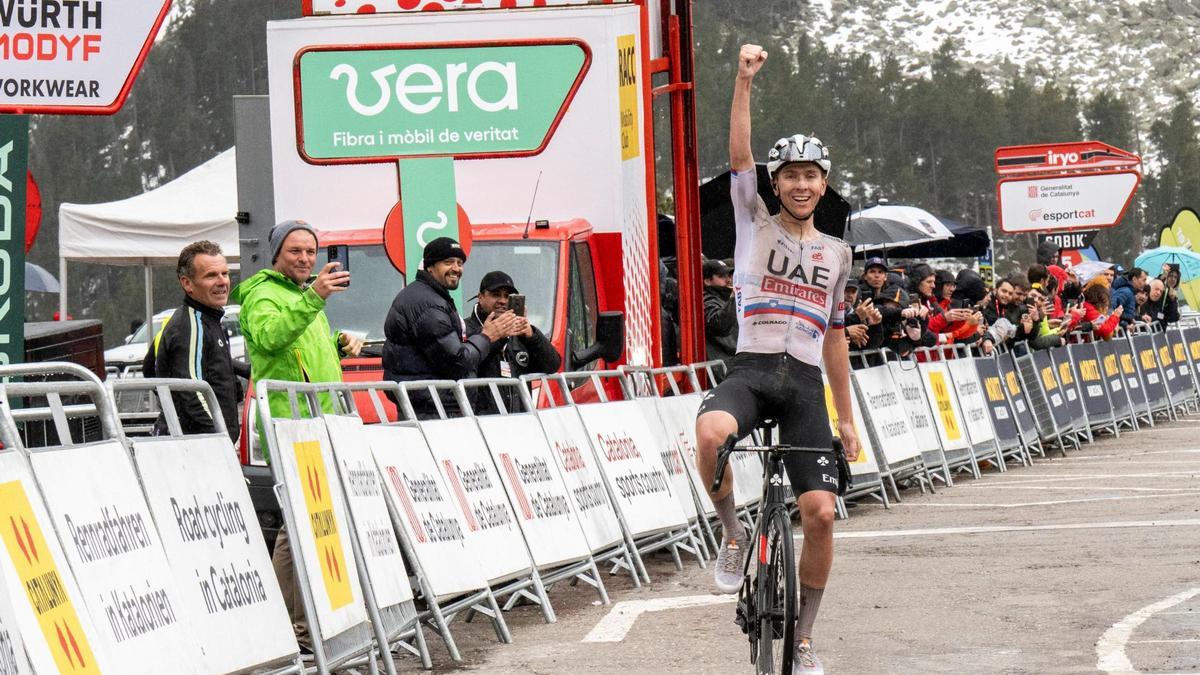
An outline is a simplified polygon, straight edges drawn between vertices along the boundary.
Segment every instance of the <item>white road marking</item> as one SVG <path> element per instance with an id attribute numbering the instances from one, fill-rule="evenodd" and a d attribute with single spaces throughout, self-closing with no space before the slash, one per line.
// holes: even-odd
<path id="1" fill-rule="evenodd" d="M 998 480 L 985 483 L 962 484 L 963 489 L 977 488 L 983 485 L 993 484 L 1006 485 L 1036 484 L 1050 482 L 1063 482 L 1094 479 L 1162 478 L 1176 478 L 1180 477 L 1195 478 L 1200 478 L 1200 466 L 1194 471 L 1180 471 L 1149 473 L 1088 474 L 1068 475 L 1058 474 L 1054 475 L 1042 474 L 1027 475 L 1023 478 L 1018 480 Z M 957 483 L 955 489 L 961 487 Z"/>
<path id="2" fill-rule="evenodd" d="M 1200 490 L 1182 493 L 1117 496 L 1098 497 L 1075 499 L 1052 500 L 1032 502 L 1014 503 L 962 503 L 940 502 L 904 502 L 894 503 L 893 506 L 916 507 L 946 507 L 969 508 L 1015 508 L 1097 502 L 1110 501 L 1120 501 L 1146 499 L 1165 499 L 1196 496 L 1200 495 Z"/>
<path id="3" fill-rule="evenodd" d="M 1043 490 L 1066 491 L 1072 490 L 1081 491 L 1126 491 L 1149 492 L 1190 492 L 1196 489 L 1188 487 L 1180 488 L 1154 487 L 1126 487 L 1104 486 L 1060 486 L 1039 484 L 1029 485 L 981 485 L 971 486 L 980 489 L 1019 490 Z"/>
<path id="4" fill-rule="evenodd" d="M 1088 461 L 1093 461 L 1111 459 L 1124 456 L 1135 457 L 1139 457 L 1148 455 L 1169 454 L 1200 454 L 1200 449 L 1196 448 L 1181 448 L 1183 449 L 1157 450 L 1132 453 L 1128 455 L 1113 455 L 1107 454 L 1099 455 L 1077 456 L 1062 458 L 1056 457 L 1049 461 L 1056 462 L 1065 461 L 1069 462 Z"/>
<path id="5" fill-rule="evenodd" d="M 623 640 L 640 615 L 644 613 L 717 604 L 731 603 L 737 600 L 737 595 L 703 595 L 701 596 L 684 596 L 661 598 L 649 600 L 624 601 L 616 603 L 605 617 L 583 638 L 582 642 L 619 642 Z"/>
<path id="6" fill-rule="evenodd" d="M 978 526 L 898 530 L 834 532 L 834 539 L 858 539 L 969 534 L 983 534 L 1017 532 L 1030 532 L 1093 529 L 1115 529 L 1169 527 L 1191 527 L 1200 526 L 1200 519 L 1182 519 L 1176 520 L 1125 521 L 1018 526 Z M 798 540 L 802 540 L 803 534 L 798 534 L 793 537 Z"/>
<path id="7" fill-rule="evenodd" d="M 1109 673 L 1137 673 L 1125 652 L 1125 647 L 1135 629 L 1156 613 L 1169 609 L 1200 594 L 1200 587 L 1196 587 L 1144 607 L 1128 615 L 1112 626 L 1102 635 L 1096 646 L 1098 670 Z"/>

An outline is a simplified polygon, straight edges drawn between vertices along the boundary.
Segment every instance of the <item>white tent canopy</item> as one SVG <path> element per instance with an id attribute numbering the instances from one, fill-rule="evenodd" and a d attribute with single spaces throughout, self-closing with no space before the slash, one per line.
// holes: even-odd
<path id="1" fill-rule="evenodd" d="M 237 198 L 235 150 L 231 148 L 170 182 L 140 195 L 109 203 L 88 205 L 64 203 L 59 208 L 60 258 L 117 265 L 174 264 L 182 248 L 192 242 L 204 239 L 215 241 L 226 251 L 227 258 L 236 258 L 238 253 Z"/>
<path id="2" fill-rule="evenodd" d="M 60 316 L 66 317 L 67 260 L 117 265 L 136 265 L 145 267 L 147 321 L 153 313 L 151 301 L 151 265 L 174 265 L 182 247 L 204 238 L 220 244 L 230 262 L 238 260 L 239 250 L 235 148 L 231 148 L 170 182 L 140 195 L 109 203 L 86 205 L 64 203 L 59 207 L 60 285 Z"/>

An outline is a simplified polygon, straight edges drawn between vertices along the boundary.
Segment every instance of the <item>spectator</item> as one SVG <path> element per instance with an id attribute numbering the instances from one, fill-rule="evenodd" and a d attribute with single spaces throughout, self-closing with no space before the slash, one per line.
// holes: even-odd
<path id="1" fill-rule="evenodd" d="M 1164 282 L 1168 296 L 1175 302 L 1178 308 L 1179 298 L 1178 290 L 1180 282 L 1180 273 L 1178 265 L 1171 264 L 1163 266 L 1168 268 L 1164 272 L 1160 277 Z"/>
<path id="2" fill-rule="evenodd" d="M 662 360 L 663 366 L 669 366 L 678 365 L 681 361 L 681 341 L 679 319 L 679 287 L 678 280 L 671 274 L 669 269 L 664 262 L 660 260 L 659 267 L 660 319 Z"/>
<path id="3" fill-rule="evenodd" d="M 423 269 L 416 272 L 415 279 L 396 295 L 384 320 L 385 343 L 383 350 L 384 378 L 398 382 L 429 380 L 455 380 L 473 377 L 498 342 L 523 332 L 527 323 L 509 312 L 489 314 L 482 323 L 480 333 L 469 335 L 449 292 L 458 288 L 467 255 L 456 240 L 446 237 L 439 237 L 428 243 L 423 250 Z M 438 418 L 435 402 L 425 392 L 413 392 L 409 398 L 418 419 Z M 450 392 L 442 392 L 441 398 L 446 414 L 458 414 L 459 408 Z"/>
<path id="4" fill-rule="evenodd" d="M 1000 280 L 991 294 L 984 298 L 979 308 L 984 319 L 989 327 L 995 327 L 1002 319 L 1005 323 L 998 330 L 985 335 L 983 339 L 985 343 L 990 342 L 996 345 L 998 337 L 1010 345 L 1027 339 L 1033 330 L 1032 317 L 1026 317 L 1027 309 L 1024 304 L 1015 302 L 1015 291 L 1011 277 Z M 984 344 L 985 353 L 991 353 L 991 344 Z"/>
<path id="5" fill-rule="evenodd" d="M 1044 287 L 1040 283 L 1031 289 L 1026 303 L 1029 308 L 1028 315 L 1033 325 L 1030 342 L 1033 349 L 1046 349 L 1066 345 L 1066 340 L 1065 334 L 1066 330 L 1062 318 L 1052 317 L 1053 306 L 1048 296 L 1043 293 Z"/>
<path id="6" fill-rule="evenodd" d="M 859 307 L 865 305 L 864 314 L 879 312 L 879 321 L 868 327 L 869 345 L 878 346 L 899 338 L 903 309 L 909 306 L 908 295 L 901 286 L 889 282 L 889 275 L 884 259 L 877 257 L 873 257 L 866 260 L 864 271 L 859 284 Z"/>
<path id="7" fill-rule="evenodd" d="M 982 302 L 987 294 L 987 290 L 980 275 L 971 269 L 963 269 L 958 274 L 956 280 L 956 288 L 952 295 L 953 299 L 960 301 L 964 307 L 973 307 Z"/>
<path id="8" fill-rule="evenodd" d="M 1121 321 L 1121 317 L 1125 310 L 1124 305 L 1117 304 L 1110 314 L 1104 315 L 1103 310 L 1110 307 L 1110 291 L 1105 282 L 1106 277 L 1102 275 L 1086 283 L 1083 289 L 1083 299 L 1081 320 L 1077 325 L 1083 331 L 1093 331 L 1099 337 L 1106 340 L 1110 339 Z"/>
<path id="9" fill-rule="evenodd" d="M 845 318 L 845 330 L 851 350 L 861 350 L 871 348 L 879 348 L 879 344 L 869 345 L 870 335 L 869 330 L 871 326 L 878 324 L 882 319 L 881 314 L 868 303 L 864 304 L 858 303 L 859 288 L 851 284 L 847 284 L 844 291 L 844 300 L 847 307 L 852 307 L 855 311 L 847 312 Z"/>
<path id="10" fill-rule="evenodd" d="M 1046 267 L 1059 263 L 1059 249 L 1057 244 L 1047 240 L 1040 242 L 1036 250 L 1036 263 Z"/>
<path id="11" fill-rule="evenodd" d="M 1147 316 L 1149 312 L 1148 302 L 1149 290 L 1149 285 L 1137 291 L 1134 296 L 1136 309 L 1136 314 L 1141 321 L 1147 324 L 1151 322 Z"/>
<path id="12" fill-rule="evenodd" d="M 938 320 L 931 320 L 930 329 L 946 337 L 942 338 L 941 342 L 971 343 L 978 339 L 979 329 L 982 323 L 982 315 L 962 299 L 953 299 L 957 285 L 955 275 L 946 270 L 935 271 L 934 298 L 947 324 L 943 327 Z"/>
<path id="13" fill-rule="evenodd" d="M 738 320 L 731 279 L 732 271 L 720 260 L 710 259 L 703 262 L 702 271 L 704 287 L 703 305 L 704 309 L 706 346 L 706 359 L 711 360 L 720 360 L 727 363 L 736 352 L 738 337 Z"/>
<path id="14" fill-rule="evenodd" d="M 1119 305 L 1123 307 L 1123 312 L 1121 316 L 1121 324 L 1126 326 L 1134 322 L 1138 317 L 1135 293 L 1146 285 L 1147 273 L 1140 268 L 1135 267 L 1129 271 L 1127 275 L 1117 278 L 1112 284 L 1110 303 L 1110 309 L 1114 309 Z"/>
<path id="15" fill-rule="evenodd" d="M 206 398 L 200 393 L 172 394 L 180 425 L 184 434 L 215 433 L 215 413 L 221 413 L 231 440 L 236 441 L 241 431 L 237 406 L 243 394 L 237 377 L 239 368 L 231 357 L 228 337 L 221 323 L 230 290 L 229 267 L 219 245 L 210 241 L 200 241 L 185 246 L 178 257 L 176 273 L 185 296 L 183 305 L 177 309 L 151 343 L 155 361 L 154 371 L 158 377 L 190 379 L 207 381 L 212 386 L 220 411 L 211 410 Z M 156 433 L 163 433 L 166 429 L 165 417 L 161 414 L 155 425 Z M 250 370 L 242 365 L 242 374 L 248 378 Z"/>
<path id="16" fill-rule="evenodd" d="M 954 307 L 953 296 L 957 286 L 955 275 L 947 270 L 937 270 L 935 273 L 935 280 L 934 295 L 940 307 L 945 310 L 950 309 Z"/>
<path id="17" fill-rule="evenodd" d="M 1041 264 L 1036 263 L 1028 268 L 1025 276 L 1030 285 L 1031 289 L 1043 289 L 1046 280 L 1049 276 L 1048 270 L 1046 266 Z"/>
<path id="18" fill-rule="evenodd" d="M 924 309 L 921 320 L 926 331 L 932 334 L 933 344 L 952 342 L 951 332 L 961 324 L 959 313 L 949 314 L 943 310 L 935 294 L 937 277 L 932 267 L 922 262 L 910 267 L 910 297 Z M 928 341 L 928 336 L 922 335 L 922 342 Z M 961 318 L 965 319 L 970 315 L 963 312 Z"/>
<path id="19" fill-rule="evenodd" d="M 304 221 L 293 220 L 277 224 L 269 233 L 272 267 L 262 270 L 240 283 L 233 292 L 233 300 L 241 305 L 240 321 L 246 349 L 255 378 L 300 382 L 336 382 L 342 379 L 340 356 L 358 356 L 363 342 L 350 334 L 331 331 L 324 308 L 329 296 L 346 290 L 350 274 L 336 269 L 339 263 L 328 263 L 314 278 L 310 277 L 316 260 L 318 240 L 315 230 Z M 312 648 L 296 578 L 287 528 L 281 528 L 276 540 L 272 561 L 298 640 L 303 647 Z M 269 398 L 271 416 L 291 417 L 291 407 L 284 392 L 273 392 Z M 332 403 L 326 395 L 318 399 L 323 410 L 332 411 Z M 312 415 L 304 399 L 298 402 L 304 415 Z"/>
<path id="20" fill-rule="evenodd" d="M 923 304 L 915 293 L 910 296 L 910 305 L 901 311 L 901 320 L 898 331 L 892 334 L 884 345 L 901 356 L 906 356 L 916 349 L 935 346 L 938 341 L 937 334 L 929 330 L 928 323 L 930 312 L 929 308 Z"/>
<path id="21" fill-rule="evenodd" d="M 1180 281 L 1180 271 L 1176 266 L 1172 266 L 1162 277 L 1167 287 L 1169 292 L 1174 293 L 1177 291 Z"/>
<path id="22" fill-rule="evenodd" d="M 1013 302 L 1020 304 L 1024 304 L 1031 288 L 1030 282 L 1024 273 L 1020 272 L 1013 272 L 1007 278 L 1013 288 Z"/>
<path id="23" fill-rule="evenodd" d="M 1067 269 L 1064 272 L 1064 280 L 1060 282 L 1059 291 L 1059 295 L 1064 305 L 1064 310 L 1073 305 L 1078 305 L 1083 302 L 1082 293 L 1082 287 L 1078 280 L 1077 276 L 1073 270 Z"/>
<path id="24" fill-rule="evenodd" d="M 493 343 L 489 353 L 478 365 L 477 374 L 481 378 L 514 377 L 535 373 L 555 373 L 563 360 L 550 340 L 523 315 L 518 320 L 519 333 L 510 337 L 504 337 Z M 467 337 L 482 334 L 486 320 L 510 311 L 509 296 L 519 293 L 511 277 L 503 271 L 492 271 L 484 275 L 480 284 L 478 299 L 465 323 Z M 477 413 L 487 414 L 498 411 L 491 393 L 482 389 L 473 404 Z M 508 388 L 501 392 L 506 409 L 511 412 L 523 410 L 518 393 Z"/>
<path id="25" fill-rule="evenodd" d="M 1147 299 L 1142 309 L 1139 313 L 1143 320 L 1164 330 L 1170 325 L 1176 323 L 1180 317 L 1177 298 L 1173 297 L 1162 280 L 1154 279 L 1149 282 Z"/>

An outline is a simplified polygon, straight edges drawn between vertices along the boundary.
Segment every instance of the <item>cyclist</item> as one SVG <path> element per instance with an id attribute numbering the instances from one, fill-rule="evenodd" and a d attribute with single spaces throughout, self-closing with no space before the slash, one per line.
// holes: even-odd
<path id="1" fill-rule="evenodd" d="M 717 451 L 729 435 L 746 436 L 767 417 L 778 421 L 781 443 L 792 446 L 831 448 L 832 441 L 819 364 L 823 361 L 839 421 L 838 428 L 848 461 L 856 460 L 860 449 L 851 408 L 848 349 L 843 327 L 844 290 L 851 267 L 851 250 L 844 241 L 817 231 L 812 216 L 826 188 L 830 162 L 828 152 L 818 138 L 797 135 L 779 140 L 769 154 L 767 166 L 773 190 L 783 206 L 778 216 L 771 216 L 758 194 L 755 165 L 751 149 L 750 95 L 752 82 L 768 55 L 759 45 L 741 46 L 730 120 L 731 195 L 734 205 L 736 234 L 734 283 L 740 329 L 738 343 L 727 378 L 706 396 L 697 416 L 698 464 L 707 486 L 714 478 Z M 838 485 L 836 463 L 817 453 L 789 453 L 785 458 L 788 477 L 796 494 L 805 537 L 798 567 L 801 593 L 796 629 L 795 672 L 823 673 L 812 647 L 812 627 L 832 563 L 832 530 Z M 736 593 L 741 585 L 747 534 L 735 515 L 732 472 L 727 472 L 719 490 L 711 494 L 725 532 L 715 567 L 716 588 L 722 593 Z"/>

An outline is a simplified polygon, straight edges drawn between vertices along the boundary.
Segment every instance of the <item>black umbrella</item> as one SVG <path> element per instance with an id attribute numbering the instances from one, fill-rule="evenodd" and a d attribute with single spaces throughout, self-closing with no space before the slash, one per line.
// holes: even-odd
<path id="1" fill-rule="evenodd" d="M 732 201 L 729 194 L 730 186 L 730 173 L 726 172 L 703 183 L 699 188 L 699 194 L 701 221 L 702 251 L 707 258 L 725 259 L 733 256 L 735 236 Z M 817 229 L 822 232 L 840 238 L 844 236 L 845 226 L 851 210 L 850 205 L 830 186 L 819 202 L 814 216 Z M 780 212 L 779 202 L 773 193 L 765 164 L 760 163 L 756 165 L 758 191 L 769 211 L 773 214 Z"/>
<path id="2" fill-rule="evenodd" d="M 887 249 L 887 258 L 892 259 L 956 258 L 979 257 L 985 255 L 990 245 L 990 240 L 986 226 L 966 224 L 938 216 L 940 220 L 950 231 L 953 236 L 949 239 L 934 241 Z M 860 259 L 867 255 L 879 255 L 876 251 L 865 252 L 856 252 L 854 257 Z"/>

